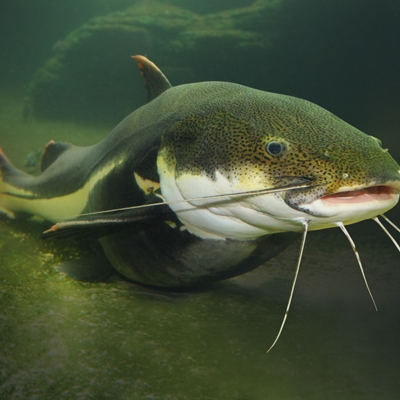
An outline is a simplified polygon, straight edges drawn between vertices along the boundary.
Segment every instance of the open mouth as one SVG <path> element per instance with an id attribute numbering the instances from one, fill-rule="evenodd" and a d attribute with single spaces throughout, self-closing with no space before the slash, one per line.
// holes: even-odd
<path id="1" fill-rule="evenodd" d="M 374 201 L 381 201 L 390 200 L 393 195 L 397 195 L 398 191 L 392 187 L 386 186 L 374 186 L 366 188 L 357 190 L 350 191 L 346 191 L 324 196 L 321 199 L 330 203 L 360 203 Z"/>

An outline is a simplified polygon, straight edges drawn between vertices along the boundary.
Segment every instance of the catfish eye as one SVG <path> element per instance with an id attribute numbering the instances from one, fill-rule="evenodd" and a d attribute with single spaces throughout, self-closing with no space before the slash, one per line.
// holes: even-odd
<path id="1" fill-rule="evenodd" d="M 285 147 L 284 143 L 279 142 L 275 141 L 270 141 L 272 142 L 267 143 L 266 148 L 267 152 L 272 156 L 279 156 L 283 154 L 285 150 L 286 147 Z"/>

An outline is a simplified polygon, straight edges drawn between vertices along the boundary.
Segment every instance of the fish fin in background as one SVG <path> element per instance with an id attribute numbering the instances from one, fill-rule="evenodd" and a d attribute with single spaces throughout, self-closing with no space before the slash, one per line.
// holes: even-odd
<path id="1" fill-rule="evenodd" d="M 148 95 L 147 101 L 150 102 L 168 89 L 172 87 L 169 81 L 159 68 L 152 62 L 143 56 L 139 55 L 131 57 L 136 60 L 138 64 Z"/>
<path id="2" fill-rule="evenodd" d="M 85 282 L 108 282 L 112 280 L 111 278 L 116 275 L 116 271 L 106 257 L 100 257 L 102 256 L 91 259 L 75 259 L 61 263 L 55 267 L 56 270 L 74 279 Z"/>
<path id="3" fill-rule="evenodd" d="M 136 209 L 120 210 L 110 212 L 85 215 L 73 220 L 62 221 L 54 225 L 49 229 L 42 233 L 42 239 L 54 238 L 59 239 L 76 239 L 85 240 L 98 239 L 136 224 L 141 223 L 151 223 L 157 221 L 166 221 L 170 219 L 177 219 L 167 205 L 159 205 L 154 207 L 148 207 Z"/>
<path id="4" fill-rule="evenodd" d="M 46 170 L 59 156 L 72 146 L 70 143 L 58 142 L 51 140 L 51 141 L 47 143 L 43 152 L 41 160 L 41 170 L 42 172 Z"/>

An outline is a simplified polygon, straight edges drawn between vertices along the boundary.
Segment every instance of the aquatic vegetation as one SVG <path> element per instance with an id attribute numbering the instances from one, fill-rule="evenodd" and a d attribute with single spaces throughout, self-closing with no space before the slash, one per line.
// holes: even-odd
<path id="1" fill-rule="evenodd" d="M 174 83 L 178 83 L 190 80 L 194 76 L 201 80 L 204 72 L 204 63 L 212 56 L 212 68 L 214 75 L 220 71 L 221 77 L 228 72 L 232 57 L 237 58 L 234 54 L 240 51 L 240 59 L 235 63 L 246 64 L 245 59 L 256 52 L 265 52 L 271 47 L 276 28 L 273 23 L 274 16 L 280 7 L 280 3 L 270 0 L 267 8 L 256 4 L 250 7 L 224 11 L 214 14 L 198 15 L 190 11 L 162 3 L 143 1 L 125 10 L 94 18 L 70 33 L 60 41 L 64 44 L 44 63 L 28 86 L 28 101 L 32 109 L 32 113 L 35 117 L 70 119 L 109 119 L 114 121 L 121 118 L 140 105 L 132 93 L 132 88 L 125 82 L 131 82 L 132 76 L 129 60 L 130 53 L 157 54 L 157 58 Z M 108 97 L 108 102 L 99 101 L 106 92 Z M 82 107 L 86 111 L 82 115 Z"/>

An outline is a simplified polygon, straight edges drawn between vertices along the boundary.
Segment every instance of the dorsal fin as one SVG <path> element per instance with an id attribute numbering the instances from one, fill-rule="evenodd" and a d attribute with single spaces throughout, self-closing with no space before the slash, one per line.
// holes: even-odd
<path id="1" fill-rule="evenodd" d="M 140 55 L 135 55 L 137 56 L 132 56 L 137 62 L 142 76 L 144 81 L 145 86 L 148 93 L 148 102 L 150 102 L 172 86 L 166 77 L 158 67 L 152 62 L 145 57 Z"/>
<path id="2" fill-rule="evenodd" d="M 52 140 L 51 141 L 47 143 L 43 152 L 41 162 L 41 170 L 42 172 L 48 168 L 57 158 L 69 148 L 72 146 L 71 144 L 62 142 L 56 142 Z"/>

